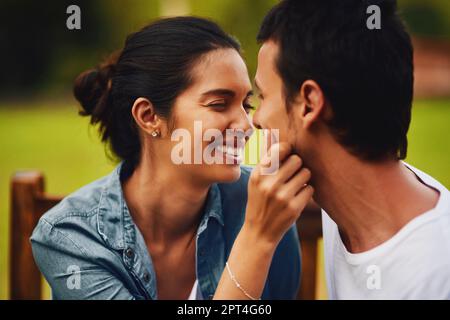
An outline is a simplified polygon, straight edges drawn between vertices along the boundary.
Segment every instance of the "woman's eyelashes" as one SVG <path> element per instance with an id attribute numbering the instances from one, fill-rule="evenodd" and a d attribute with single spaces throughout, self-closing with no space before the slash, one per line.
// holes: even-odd
<path id="1" fill-rule="evenodd" d="M 225 108 L 227 105 L 227 101 L 223 100 L 217 100 L 219 101 L 214 101 L 210 103 L 207 104 L 208 107 L 217 108 Z"/>

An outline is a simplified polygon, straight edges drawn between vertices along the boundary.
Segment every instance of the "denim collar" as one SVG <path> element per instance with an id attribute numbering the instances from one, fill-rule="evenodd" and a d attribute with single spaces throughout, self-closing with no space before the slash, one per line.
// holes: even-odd
<path id="1" fill-rule="evenodd" d="M 136 242 L 136 228 L 131 216 L 124 197 L 121 182 L 121 172 L 124 162 L 117 166 L 109 176 L 106 177 L 107 181 L 102 190 L 99 202 L 97 218 L 97 224 L 98 232 L 106 243 L 112 248 L 118 250 L 122 250 Z M 223 228 L 224 220 L 222 209 L 220 190 L 217 184 L 213 184 L 210 189 L 207 197 L 202 220 L 197 234 L 202 233 L 206 228 L 209 218 L 213 218 L 217 220 Z"/>

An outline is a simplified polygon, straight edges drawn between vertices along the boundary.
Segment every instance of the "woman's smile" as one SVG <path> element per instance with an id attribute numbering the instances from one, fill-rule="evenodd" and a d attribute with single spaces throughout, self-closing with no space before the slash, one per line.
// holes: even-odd
<path id="1" fill-rule="evenodd" d="M 226 164 L 230 164 L 237 165 L 243 163 L 244 148 L 237 148 L 230 146 L 225 145 L 221 145 L 216 148 L 216 152 L 217 151 L 223 155 L 224 155 Z"/>

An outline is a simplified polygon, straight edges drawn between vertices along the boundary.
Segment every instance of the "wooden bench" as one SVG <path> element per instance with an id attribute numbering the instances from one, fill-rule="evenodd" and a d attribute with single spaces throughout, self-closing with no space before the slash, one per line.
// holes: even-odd
<path id="1" fill-rule="evenodd" d="M 47 211 L 58 203 L 63 197 L 46 194 L 43 174 L 37 171 L 25 171 L 16 173 L 11 180 L 11 208 L 10 259 L 10 299 L 41 299 L 41 275 L 33 259 L 29 238 L 40 217 Z M 303 270 L 300 290 L 297 299 L 316 299 L 317 244 L 322 234 L 320 209 L 312 203 L 306 209 L 297 223 L 301 240 L 303 264 Z"/>

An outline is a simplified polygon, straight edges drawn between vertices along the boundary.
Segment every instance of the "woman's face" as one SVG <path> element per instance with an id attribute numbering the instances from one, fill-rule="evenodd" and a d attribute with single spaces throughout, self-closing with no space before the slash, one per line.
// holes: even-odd
<path id="1" fill-rule="evenodd" d="M 240 165 L 244 156 L 244 146 L 253 130 L 249 113 L 252 108 L 250 101 L 252 94 L 252 88 L 245 63 L 237 51 L 233 49 L 217 49 L 201 57 L 192 70 L 193 84 L 177 98 L 173 107 L 169 128 L 171 133 L 166 140 L 170 150 L 170 159 L 174 165 L 197 182 L 210 183 L 236 181 L 240 176 Z"/>

